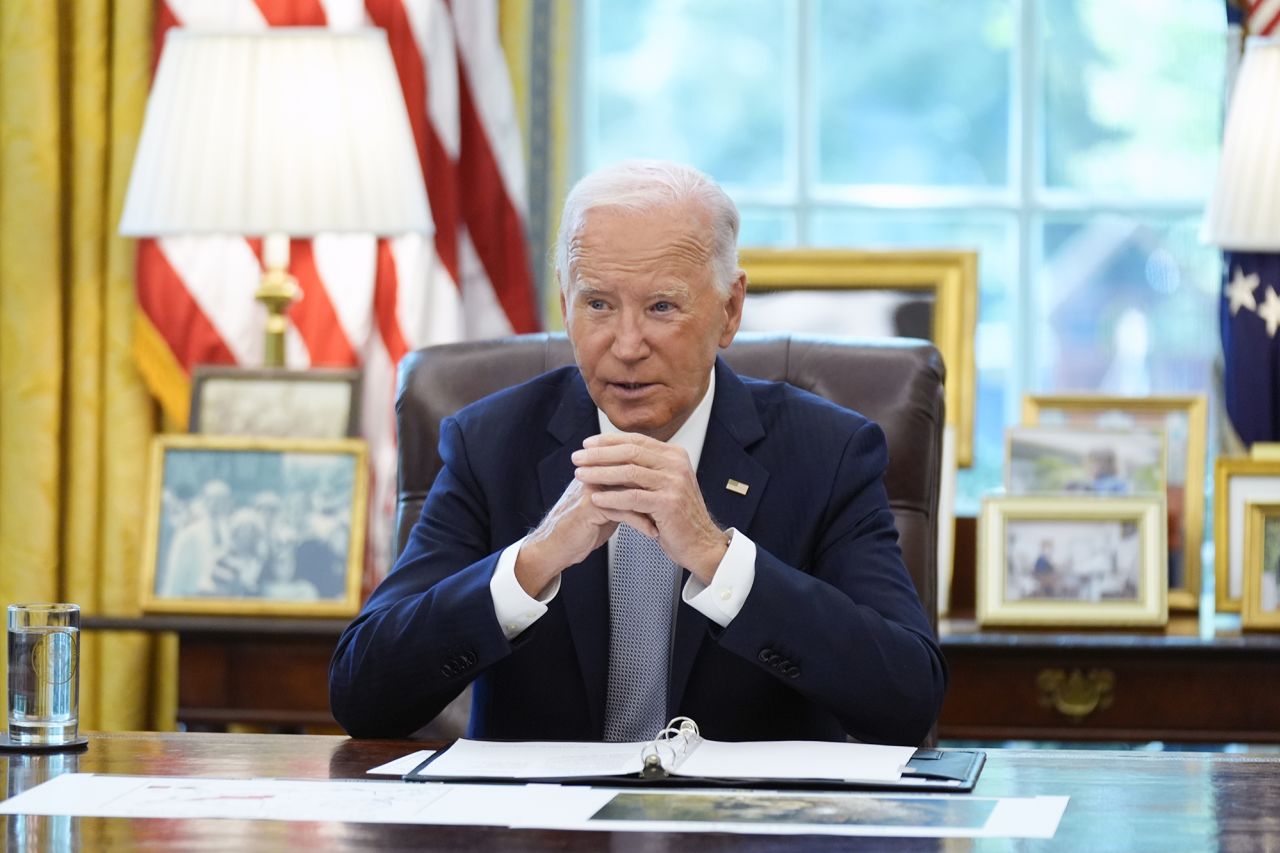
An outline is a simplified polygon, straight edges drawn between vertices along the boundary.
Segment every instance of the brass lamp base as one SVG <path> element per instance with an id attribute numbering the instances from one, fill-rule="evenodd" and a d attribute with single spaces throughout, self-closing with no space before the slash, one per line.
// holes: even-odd
<path id="1" fill-rule="evenodd" d="M 267 313 L 263 360 L 264 367 L 285 367 L 285 334 L 287 327 L 287 320 L 285 314 L 289 306 L 298 296 L 300 291 L 295 278 L 282 268 L 267 268 L 262 275 L 255 298 L 265 306 Z"/>

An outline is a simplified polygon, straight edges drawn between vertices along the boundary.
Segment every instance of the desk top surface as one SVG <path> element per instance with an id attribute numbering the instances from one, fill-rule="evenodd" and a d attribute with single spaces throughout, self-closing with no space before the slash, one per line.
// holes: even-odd
<path id="1" fill-rule="evenodd" d="M 974 796 L 1068 795 L 1072 798 L 1053 841 L 1020 841 L 1017 849 L 1075 850 L 1278 849 L 1280 838 L 1280 755 L 1241 755 L 1084 751 L 992 750 Z M 665 851 L 924 850 L 1007 849 L 1008 841 L 767 836 L 565 832 L 489 828 L 222 820 L 144 820 L 1 816 L 8 849 L 264 849 L 356 850 L 377 849 L 544 851 L 609 850 Z M 59 774 L 73 772 L 237 778 L 360 779 L 369 768 L 423 747 L 407 741 L 359 741 L 325 735 L 95 734 L 86 753 L 39 756 L 0 754 L 8 797 Z"/>

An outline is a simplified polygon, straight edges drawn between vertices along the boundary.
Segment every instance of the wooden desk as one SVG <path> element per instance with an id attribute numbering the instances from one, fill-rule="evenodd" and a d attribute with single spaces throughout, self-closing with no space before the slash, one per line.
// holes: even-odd
<path id="1" fill-rule="evenodd" d="M 1099 849 L 1140 851 L 1195 850 L 1275 850 L 1280 846 L 1280 756 L 1230 756 L 1203 754 L 993 750 L 973 796 L 1069 795 L 1071 799 L 1054 840 L 1013 842 L 1021 849 L 1078 851 Z M 603 833 L 489 828 L 222 820 L 157 820 L 0 816 L 8 849 L 91 849 L 348 850 L 393 849 L 499 851 L 672 851 L 922 850 L 1003 849 L 1003 842 L 972 843 L 961 840 L 678 834 Z M 405 741 L 358 741 L 326 736 L 191 734 L 105 734 L 93 736 L 87 753 L 49 756 L 0 755 L 8 797 L 66 771 L 234 778 L 269 776 L 316 779 L 363 779 L 365 769 L 423 746 Z"/>
<path id="2" fill-rule="evenodd" d="M 1114 741 L 1229 742 L 1280 743 L 1280 635 L 1245 635 L 1230 631 L 1205 640 L 1196 634 L 1194 621 L 1174 622 L 1167 633 L 1048 633 L 979 631 L 972 621 L 944 620 L 940 628 L 942 646 L 950 667 L 950 684 L 938 730 L 943 739 L 1018 740 L 1029 739 Z"/>

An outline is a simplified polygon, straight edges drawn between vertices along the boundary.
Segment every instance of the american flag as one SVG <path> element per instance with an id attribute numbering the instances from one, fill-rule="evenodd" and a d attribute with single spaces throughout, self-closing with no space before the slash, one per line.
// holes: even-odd
<path id="1" fill-rule="evenodd" d="M 378 27 L 386 29 L 420 157 L 435 233 L 379 240 L 369 236 L 335 235 L 292 241 L 290 267 L 303 295 L 290 309 L 285 358 L 289 367 L 362 367 L 361 425 L 370 445 L 373 479 L 370 536 L 374 577 L 389 564 L 388 544 L 395 484 L 394 385 L 396 364 L 410 350 L 430 344 L 538 330 L 540 326 L 525 237 L 525 175 L 510 82 L 498 34 L 495 0 L 156 0 L 155 57 L 171 27 L 249 29 L 277 26 Z M 194 237 L 139 241 L 137 271 L 138 320 L 134 349 L 141 372 L 172 422 L 186 423 L 191 368 L 200 363 L 261 365 L 265 313 L 253 297 L 261 272 L 261 241 L 240 238 Z"/>
<path id="2" fill-rule="evenodd" d="M 1238 7 L 1242 23 L 1248 35 L 1271 35 L 1280 25 L 1280 0 L 1238 0 L 1234 2 L 1228 1 L 1228 13 L 1230 17 L 1235 11 L 1234 7 Z"/>
<path id="3" fill-rule="evenodd" d="M 1223 353 L 1223 390 L 1225 409 L 1236 438 L 1247 446 L 1259 441 L 1280 441 L 1280 303 L 1280 255 L 1268 252 L 1226 250 L 1223 254 L 1223 275 L 1219 305 L 1219 322 Z M 1228 43 L 1226 84 L 1228 104 L 1232 95 L 1246 36 L 1271 34 L 1280 26 L 1280 0 L 1227 0 Z"/>

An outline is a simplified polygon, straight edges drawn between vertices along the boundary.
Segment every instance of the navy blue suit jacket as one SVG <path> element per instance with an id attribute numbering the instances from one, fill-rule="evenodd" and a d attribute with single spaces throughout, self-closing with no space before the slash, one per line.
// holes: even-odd
<path id="1" fill-rule="evenodd" d="M 739 614 L 723 629 L 684 603 L 678 604 L 669 690 L 669 714 L 690 716 L 713 739 L 843 739 L 846 734 L 868 742 L 916 744 L 926 736 L 939 711 L 946 683 L 946 666 L 902 560 L 881 477 L 888 461 L 883 433 L 872 421 L 786 384 L 740 378 L 718 359 L 715 397 L 697 476 L 713 519 L 746 533 L 757 545 L 754 585 Z M 509 643 L 496 620 L 488 585 L 500 551 L 535 528 L 574 476 L 570 454 L 598 430 L 597 411 L 575 366 L 554 371 L 470 405 L 441 424 L 440 453 L 444 463 L 398 563 L 340 638 L 329 672 L 334 718 L 353 736 L 404 737 L 426 724 L 471 681 L 475 684 L 470 736 L 487 738 L 597 740 L 602 737 L 608 648 L 607 545 L 563 573 L 561 589 L 544 616 Z M 725 488 L 729 478 L 748 485 L 745 496 Z"/>

